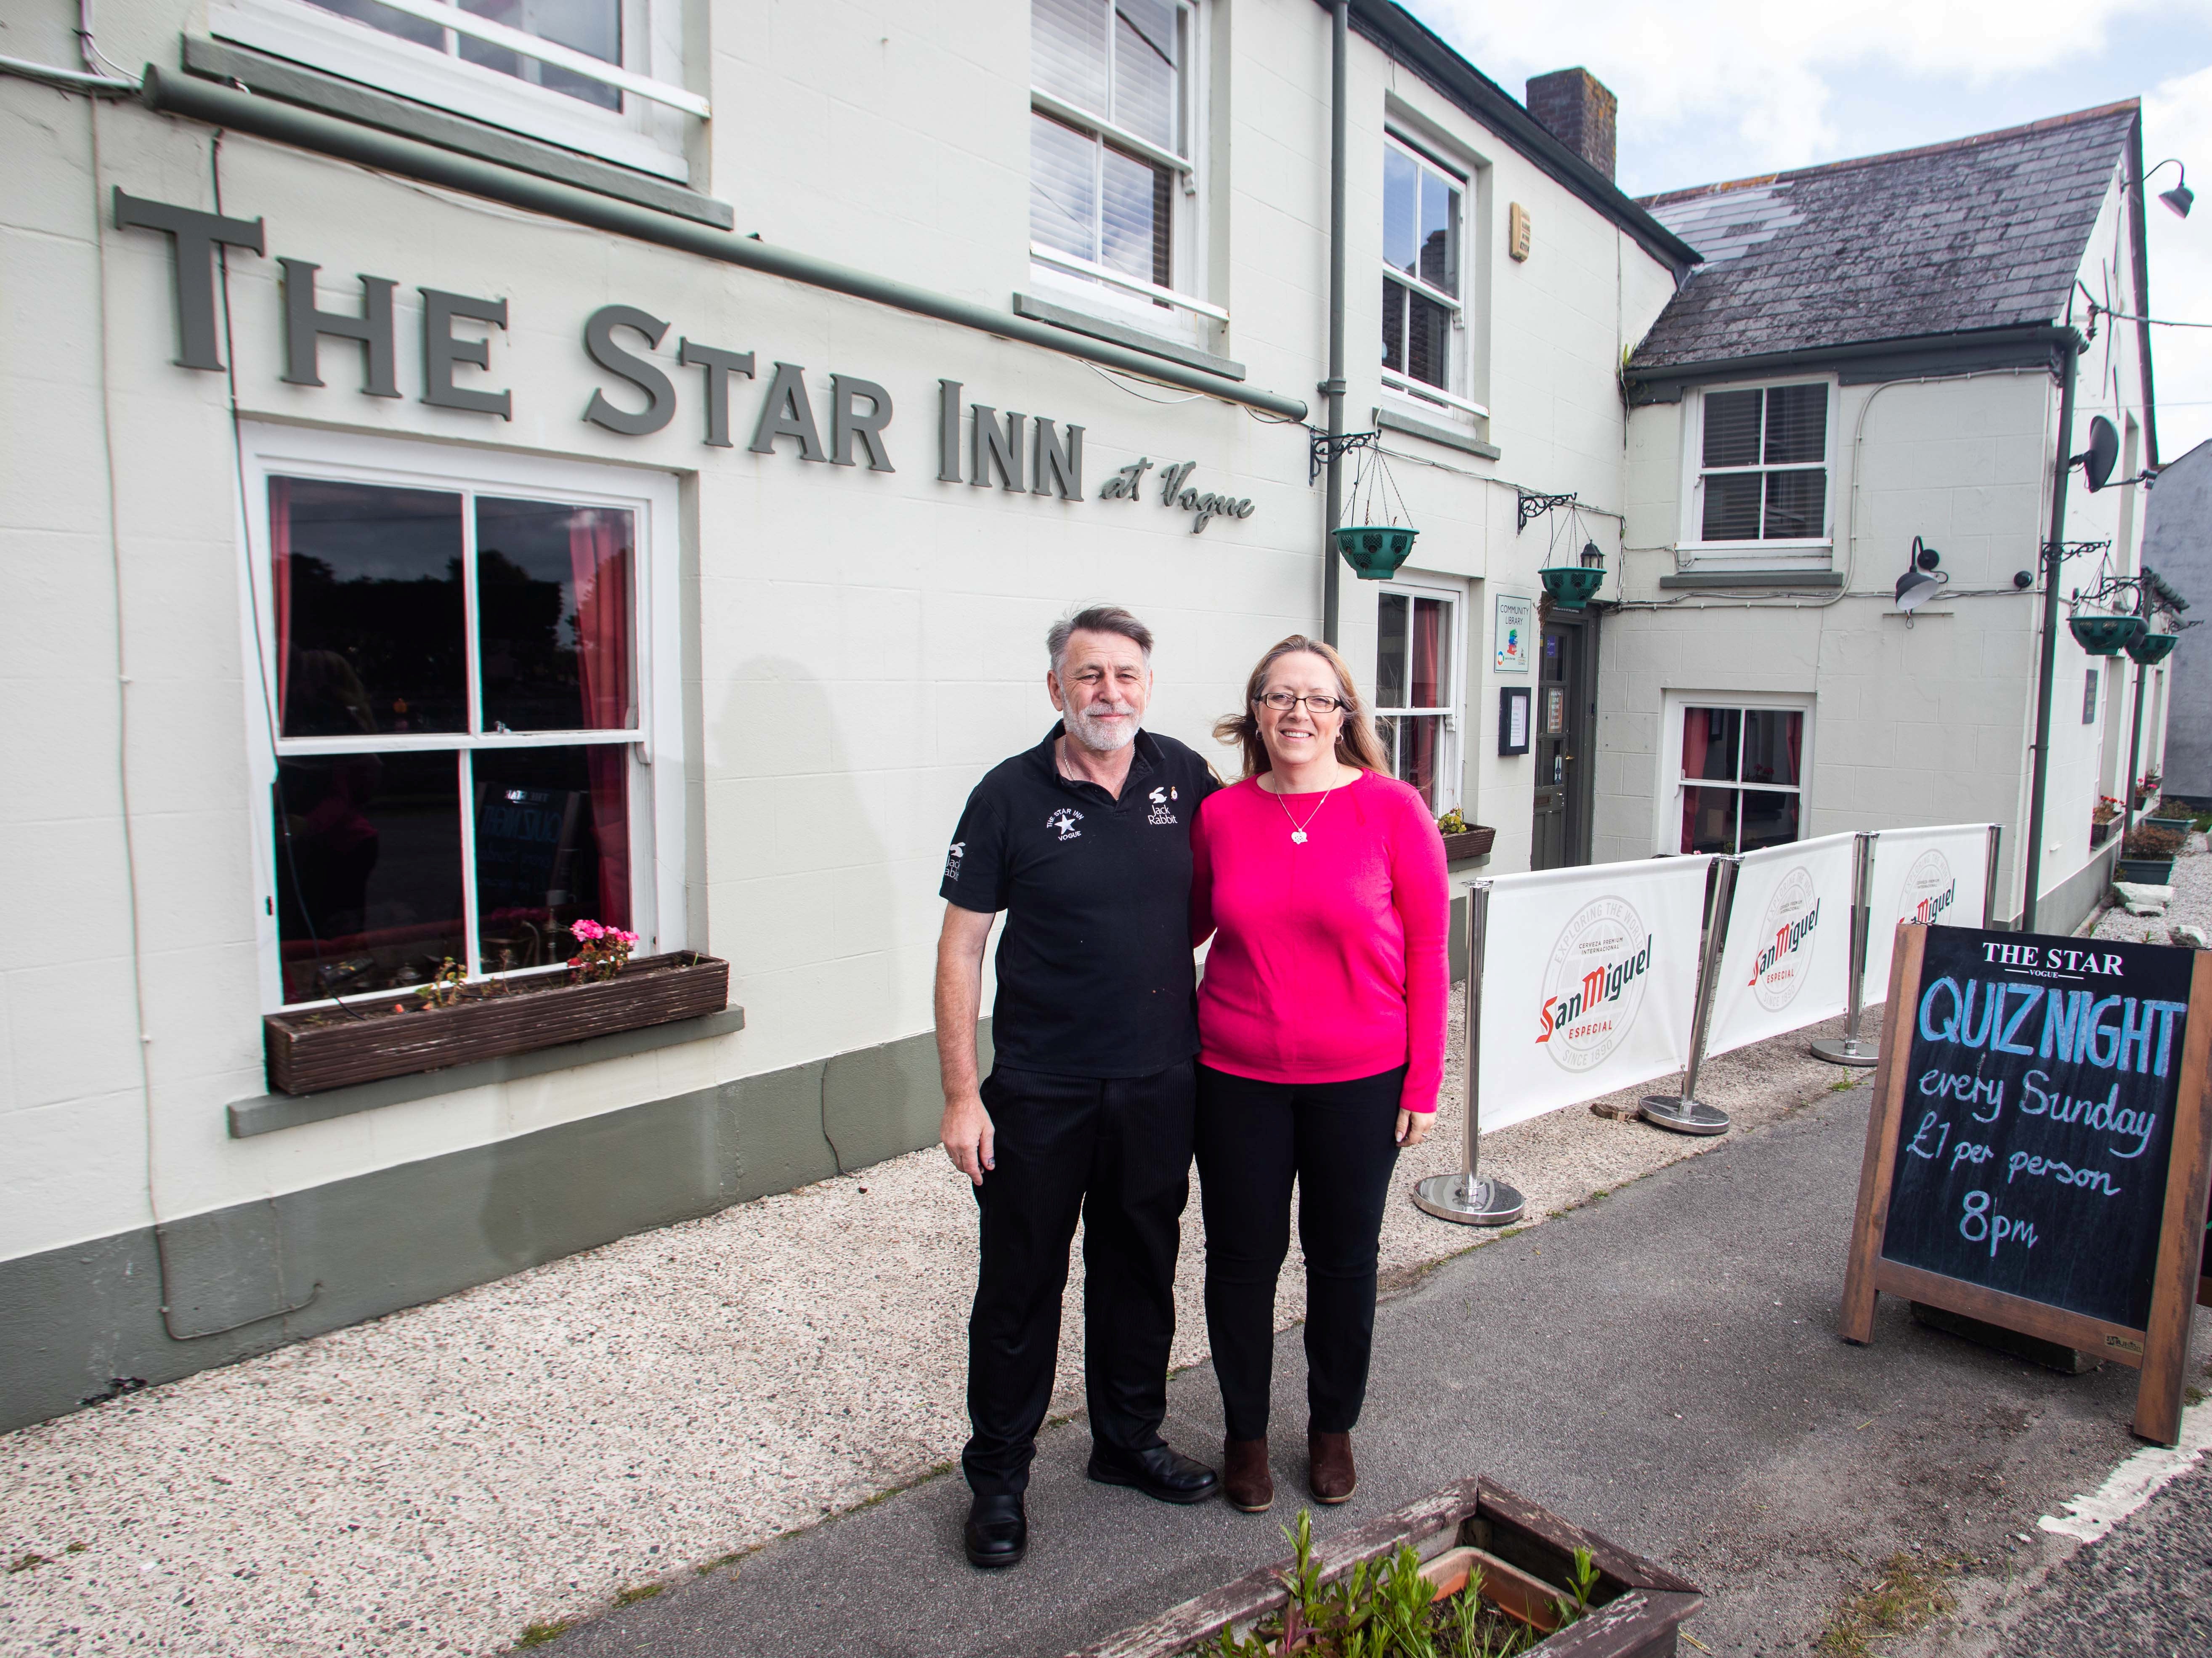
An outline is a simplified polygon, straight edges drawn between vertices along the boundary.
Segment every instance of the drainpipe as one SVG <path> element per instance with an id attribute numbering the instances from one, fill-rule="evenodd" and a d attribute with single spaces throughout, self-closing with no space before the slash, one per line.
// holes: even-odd
<path id="1" fill-rule="evenodd" d="M 2142 721 L 2142 702 L 2147 671 L 2145 665 L 2138 663 L 2136 674 L 2127 774 L 2124 780 L 2123 829 L 2119 856 L 2126 856 L 2126 840 L 2131 835 L 2135 818 L 2136 780 Z"/>
<path id="2" fill-rule="evenodd" d="M 1328 377 L 1318 388 L 1327 399 L 1327 434 L 1329 442 L 1326 470 L 1326 497 L 1323 551 L 1322 639 L 1332 647 L 1339 643 L 1340 581 L 1340 559 L 1329 534 L 1339 523 L 1342 497 L 1341 456 L 1339 443 L 1344 431 L 1344 356 L 1346 244 L 1346 94 L 1349 0 L 1332 0 L 1330 216 Z"/>
<path id="3" fill-rule="evenodd" d="M 2041 558 L 2044 597 L 2036 722 L 2021 931 L 2036 930 L 2044 831 L 2057 632 L 2059 625 L 2059 585 L 2063 568 L 2065 505 L 2071 459 L 2071 436 L 2080 340 L 2070 334 L 2063 349 L 2063 386 L 2049 527 Z"/>

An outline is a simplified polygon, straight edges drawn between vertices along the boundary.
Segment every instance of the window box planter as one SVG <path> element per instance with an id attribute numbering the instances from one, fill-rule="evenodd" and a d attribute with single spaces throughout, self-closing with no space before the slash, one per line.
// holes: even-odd
<path id="1" fill-rule="evenodd" d="M 2092 849 L 2100 847 L 2112 838 L 2118 826 L 2118 818 L 2093 819 L 2089 844 Z"/>
<path id="2" fill-rule="evenodd" d="M 267 1078 L 271 1091 L 298 1095 L 516 1054 L 720 1011 L 727 1002 L 728 963 L 691 951 L 633 960 L 611 980 L 575 983 L 557 976 L 471 987 L 464 1000 L 447 1007 L 415 1006 L 413 995 L 266 1016 L 264 1022 Z"/>
<path id="3" fill-rule="evenodd" d="M 2194 829 L 2194 820 L 2187 817 L 2160 817 L 2154 816 L 2140 819 L 2139 823 L 2158 829 L 2185 836 Z"/>
<path id="4" fill-rule="evenodd" d="M 1492 850 L 1496 832 L 1494 827 L 1477 825 L 1462 832 L 1443 834 L 1442 839 L 1448 864 L 1487 855 Z"/>
<path id="5" fill-rule="evenodd" d="M 2172 885 L 2175 860 L 2172 859 L 2138 858 L 2122 857 L 2117 860 L 2112 879 L 2135 884 Z"/>
<path id="6" fill-rule="evenodd" d="M 1486 1479 L 1472 1478 L 1316 1546 L 1313 1560 L 1325 1585 L 1364 1562 L 1382 1560 L 1409 1545 L 1423 1560 L 1438 1599 L 1462 1591 L 1472 1565 L 1483 1570 L 1482 1600 L 1540 1631 L 1553 1627 L 1553 1600 L 1567 1600 L 1576 1549 L 1587 1549 L 1599 1576 L 1586 1613 L 1566 1629 L 1525 1650 L 1531 1658 L 1668 1658 L 1677 1653 L 1678 1628 L 1704 1606 L 1701 1591 L 1652 1562 L 1629 1552 Z M 1242 1638 L 1284 1610 L 1290 1599 L 1283 1578 L 1285 1565 L 1262 1569 L 1090 1647 L 1076 1658 L 1198 1658 L 1227 1630 Z"/>

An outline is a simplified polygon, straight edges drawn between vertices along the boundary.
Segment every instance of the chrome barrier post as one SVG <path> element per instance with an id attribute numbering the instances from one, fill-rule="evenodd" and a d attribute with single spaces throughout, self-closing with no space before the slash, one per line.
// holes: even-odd
<path id="1" fill-rule="evenodd" d="M 1696 1100 L 1696 1088 L 1705 1052 L 1722 952 L 1728 929 L 1739 863 L 1737 857 L 1723 856 L 1716 859 L 1714 889 L 1694 999 L 1690 1049 L 1680 1096 L 1647 1096 L 1642 1100 L 1638 1114 L 1654 1126 L 1686 1134 L 1706 1136 L 1727 1133 L 1731 1121 L 1725 1112 Z"/>
<path id="2" fill-rule="evenodd" d="M 1994 908 L 1997 890 L 1998 864 L 2002 832 L 2001 824 L 1992 823 L 1988 826 L 1984 912 L 1982 924 L 1984 930 L 1996 927 Z"/>
<path id="3" fill-rule="evenodd" d="M 1465 992 L 1464 1134 L 1463 1166 L 1460 1172 L 1427 1177 L 1413 1184 L 1413 1195 L 1416 1206 L 1429 1214 L 1459 1224 L 1503 1227 L 1522 1218 L 1526 1204 L 1522 1193 L 1498 1180 L 1479 1176 L 1480 1094 L 1478 1077 L 1484 949 L 1491 882 L 1480 879 L 1470 887 L 1468 968 Z"/>
<path id="4" fill-rule="evenodd" d="M 1862 1039 L 1859 1034 L 1863 1017 L 1864 980 L 1871 929 L 1872 872 L 1876 835 L 1860 833 L 1856 838 L 1846 1023 L 1843 1036 L 1816 1039 L 1808 1047 L 1811 1056 L 1826 1062 L 1856 1068 L 1873 1068 L 1879 1061 L 1879 1043 Z"/>

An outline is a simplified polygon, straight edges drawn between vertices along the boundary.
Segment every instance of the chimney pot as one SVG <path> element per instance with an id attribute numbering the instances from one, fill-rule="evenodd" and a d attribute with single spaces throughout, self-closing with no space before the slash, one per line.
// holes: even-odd
<path id="1" fill-rule="evenodd" d="M 1539 123 L 1610 181 L 1615 178 L 1617 97 L 1584 68 L 1576 67 L 1533 77 L 1526 82 L 1528 111 Z"/>

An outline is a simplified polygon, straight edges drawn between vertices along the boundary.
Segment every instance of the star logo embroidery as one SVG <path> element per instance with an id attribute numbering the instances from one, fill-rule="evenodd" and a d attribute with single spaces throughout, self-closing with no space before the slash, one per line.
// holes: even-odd
<path id="1" fill-rule="evenodd" d="M 1060 807 L 1047 818 L 1047 827 L 1058 830 L 1058 837 L 1062 842 L 1079 837 L 1080 832 L 1075 826 L 1081 819 L 1084 814 L 1072 808 Z"/>

